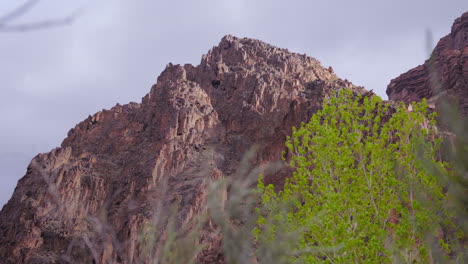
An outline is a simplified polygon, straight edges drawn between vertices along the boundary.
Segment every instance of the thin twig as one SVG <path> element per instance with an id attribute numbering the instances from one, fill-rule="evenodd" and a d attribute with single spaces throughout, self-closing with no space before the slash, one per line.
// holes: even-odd
<path id="1" fill-rule="evenodd" d="M 77 16 L 80 15 L 83 9 L 79 9 L 67 16 L 62 18 L 52 19 L 48 19 L 36 22 L 27 23 L 19 24 L 8 24 L 13 20 L 23 15 L 39 2 L 39 0 L 29 0 L 8 14 L 0 18 L 0 32 L 21 32 L 32 31 L 37 30 L 66 25 L 73 23 Z"/>
<path id="2" fill-rule="evenodd" d="M 27 12 L 39 2 L 39 0 L 29 0 L 9 13 L 1 17 L 0 18 L 0 25 L 5 24 L 21 16 Z"/>

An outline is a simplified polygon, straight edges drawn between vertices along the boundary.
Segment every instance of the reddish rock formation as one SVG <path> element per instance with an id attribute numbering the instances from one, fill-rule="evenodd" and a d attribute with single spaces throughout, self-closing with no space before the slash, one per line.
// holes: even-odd
<path id="1" fill-rule="evenodd" d="M 323 68 L 317 60 L 274 47 L 260 41 L 226 36 L 218 46 L 209 51 L 198 66 L 169 64 L 140 104 L 119 105 L 91 116 L 72 129 L 60 147 L 46 154 L 40 154 L 33 159 L 26 174 L 20 181 L 12 197 L 0 213 L 0 263 L 144 263 L 150 263 L 143 255 L 140 238 L 145 226 L 168 210 L 175 201 L 181 202 L 177 217 L 179 225 L 187 225 L 203 209 L 207 186 L 213 178 L 232 177 L 243 155 L 252 145 L 257 144 L 259 148 L 254 163 L 259 165 L 279 160 L 284 146 L 285 137 L 290 134 L 292 126 L 297 126 L 303 121 L 307 121 L 320 106 L 325 95 L 339 87 L 346 87 L 362 94 L 365 90 L 339 78 L 330 69 Z M 222 258 L 218 251 L 220 236 L 216 234 L 203 239 L 211 246 L 199 257 L 203 263 L 219 263 Z M 283 175 L 277 175 L 270 181 L 280 181 Z"/>
<path id="2" fill-rule="evenodd" d="M 451 29 L 451 33 L 440 40 L 434 50 L 430 58 L 423 64 L 407 72 L 392 80 L 388 86 L 386 91 L 390 100 L 407 102 L 418 101 L 426 97 L 431 104 L 436 104 L 439 98 L 445 94 L 457 100 L 459 104 L 461 112 L 468 116 L 468 11 L 460 17 L 456 19 Z"/>

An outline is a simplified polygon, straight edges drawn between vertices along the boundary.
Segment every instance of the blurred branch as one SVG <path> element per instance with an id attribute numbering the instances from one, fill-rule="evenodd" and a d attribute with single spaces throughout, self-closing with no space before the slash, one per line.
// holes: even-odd
<path id="1" fill-rule="evenodd" d="M 25 13 L 29 10 L 40 1 L 38 0 L 29 0 L 22 5 L 18 7 L 6 15 L 0 17 L 0 24 L 8 23 L 10 21 L 18 17 L 19 17 Z"/>
<path id="2" fill-rule="evenodd" d="M 53 19 L 49 19 L 35 22 L 18 24 L 11 24 L 12 21 L 24 15 L 28 12 L 35 6 L 39 3 L 40 0 L 29 0 L 24 3 L 13 10 L 4 16 L 0 16 L 0 32 L 21 32 L 37 30 L 49 28 L 59 26 L 71 24 L 79 14 L 81 12 L 77 11 L 68 16 L 61 18 Z"/>

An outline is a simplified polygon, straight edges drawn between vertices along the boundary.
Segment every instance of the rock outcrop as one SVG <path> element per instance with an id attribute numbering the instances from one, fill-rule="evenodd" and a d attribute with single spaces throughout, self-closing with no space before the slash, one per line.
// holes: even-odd
<path id="1" fill-rule="evenodd" d="M 177 217 L 179 225 L 188 225 L 204 207 L 207 186 L 214 178 L 233 177 L 243 155 L 253 145 L 259 146 L 253 163 L 259 165 L 280 160 L 286 136 L 291 133 L 291 128 L 307 120 L 319 109 L 323 99 L 331 90 L 346 87 L 362 94 L 365 90 L 337 77 L 331 68 L 325 68 L 315 59 L 272 46 L 257 40 L 227 36 L 204 56 L 198 66 L 169 64 L 141 103 L 119 105 L 91 116 L 72 129 L 60 147 L 46 154 L 40 154 L 33 159 L 25 175 L 19 182 L 12 197 L 0 213 L 0 263 L 150 263 L 141 257 L 140 237 L 146 225 L 176 202 L 180 203 Z M 219 263 L 223 260 L 218 250 L 220 236 L 213 236 L 209 242 L 211 246 L 199 256 L 200 261 L 206 263 Z M 268 180 L 279 182 L 286 176 L 277 173 Z M 391 95 L 400 93 L 397 85 Z M 458 42 L 450 39 L 450 45 L 456 46 Z M 455 58 L 462 56 L 456 53 Z"/>
<path id="2" fill-rule="evenodd" d="M 423 64 L 407 72 L 392 80 L 388 86 L 386 91 L 390 100 L 408 102 L 418 101 L 424 98 L 428 99 L 429 103 L 435 106 L 439 101 L 440 98 L 446 95 L 450 98 L 455 99 L 459 105 L 461 111 L 464 115 L 468 115 L 468 11 L 460 17 L 456 19 L 452 27 L 450 34 L 442 38 L 438 43 L 429 59 Z"/>

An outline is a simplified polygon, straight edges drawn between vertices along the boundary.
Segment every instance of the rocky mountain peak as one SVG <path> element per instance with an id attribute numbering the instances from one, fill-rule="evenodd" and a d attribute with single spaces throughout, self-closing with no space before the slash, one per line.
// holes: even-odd
<path id="1" fill-rule="evenodd" d="M 286 49 L 281 49 L 259 40 L 247 38 L 239 38 L 229 35 L 223 37 L 219 45 L 212 48 L 207 54 L 202 57 L 201 65 L 224 65 L 228 67 L 239 67 L 251 68 L 255 67 L 259 68 L 266 67 L 279 72 L 300 71 L 304 69 L 313 67 L 317 70 L 322 69 L 320 62 L 308 56 L 290 52 Z M 323 78 L 337 78 L 333 75 L 323 74 Z M 288 64 L 291 66 L 296 66 L 299 68 L 288 68 Z"/>
<path id="2" fill-rule="evenodd" d="M 208 52 L 197 66 L 168 64 L 142 102 L 116 106 L 90 116 L 72 129 L 59 148 L 35 157 L 28 168 L 28 172 L 20 181 L 12 197 L 0 213 L 0 258 L 6 263 L 59 263 L 70 259 L 80 263 L 124 263 L 147 262 L 140 258 L 142 249 L 138 241 L 143 227 L 151 223 L 158 214 L 168 210 L 176 201 L 180 202 L 177 217 L 179 225 L 187 225 L 203 210 L 208 185 L 214 178 L 235 177 L 242 157 L 254 144 L 259 146 L 252 162 L 258 166 L 280 160 L 286 136 L 291 133 L 291 128 L 307 120 L 320 108 L 322 101 L 331 91 L 345 87 L 362 94 L 365 90 L 337 77 L 330 68 L 326 69 L 315 59 L 275 47 L 258 40 L 225 36 L 218 45 Z M 200 263 L 218 263 L 222 261 L 220 250 L 221 237 L 213 232 L 202 239 L 210 246 L 199 255 Z M 284 170 L 269 176 L 268 181 L 279 183 L 291 172 Z"/>
<path id="3" fill-rule="evenodd" d="M 286 49 L 278 48 L 259 40 L 247 38 L 238 38 L 231 35 L 227 35 L 223 37 L 218 45 L 209 50 L 207 54 L 203 55 L 200 65 L 195 67 L 189 64 L 183 65 L 174 65 L 170 62 L 159 77 L 157 82 L 162 82 L 165 80 L 175 80 L 177 79 L 195 81 L 200 81 L 200 73 L 213 75 L 217 77 L 234 72 L 252 72 L 258 75 L 289 75 L 300 78 L 304 77 L 308 80 L 334 80 L 339 78 L 333 72 L 332 68 L 325 69 L 317 60 L 304 54 L 290 52 Z M 212 86 L 218 86 L 216 80 Z"/>

